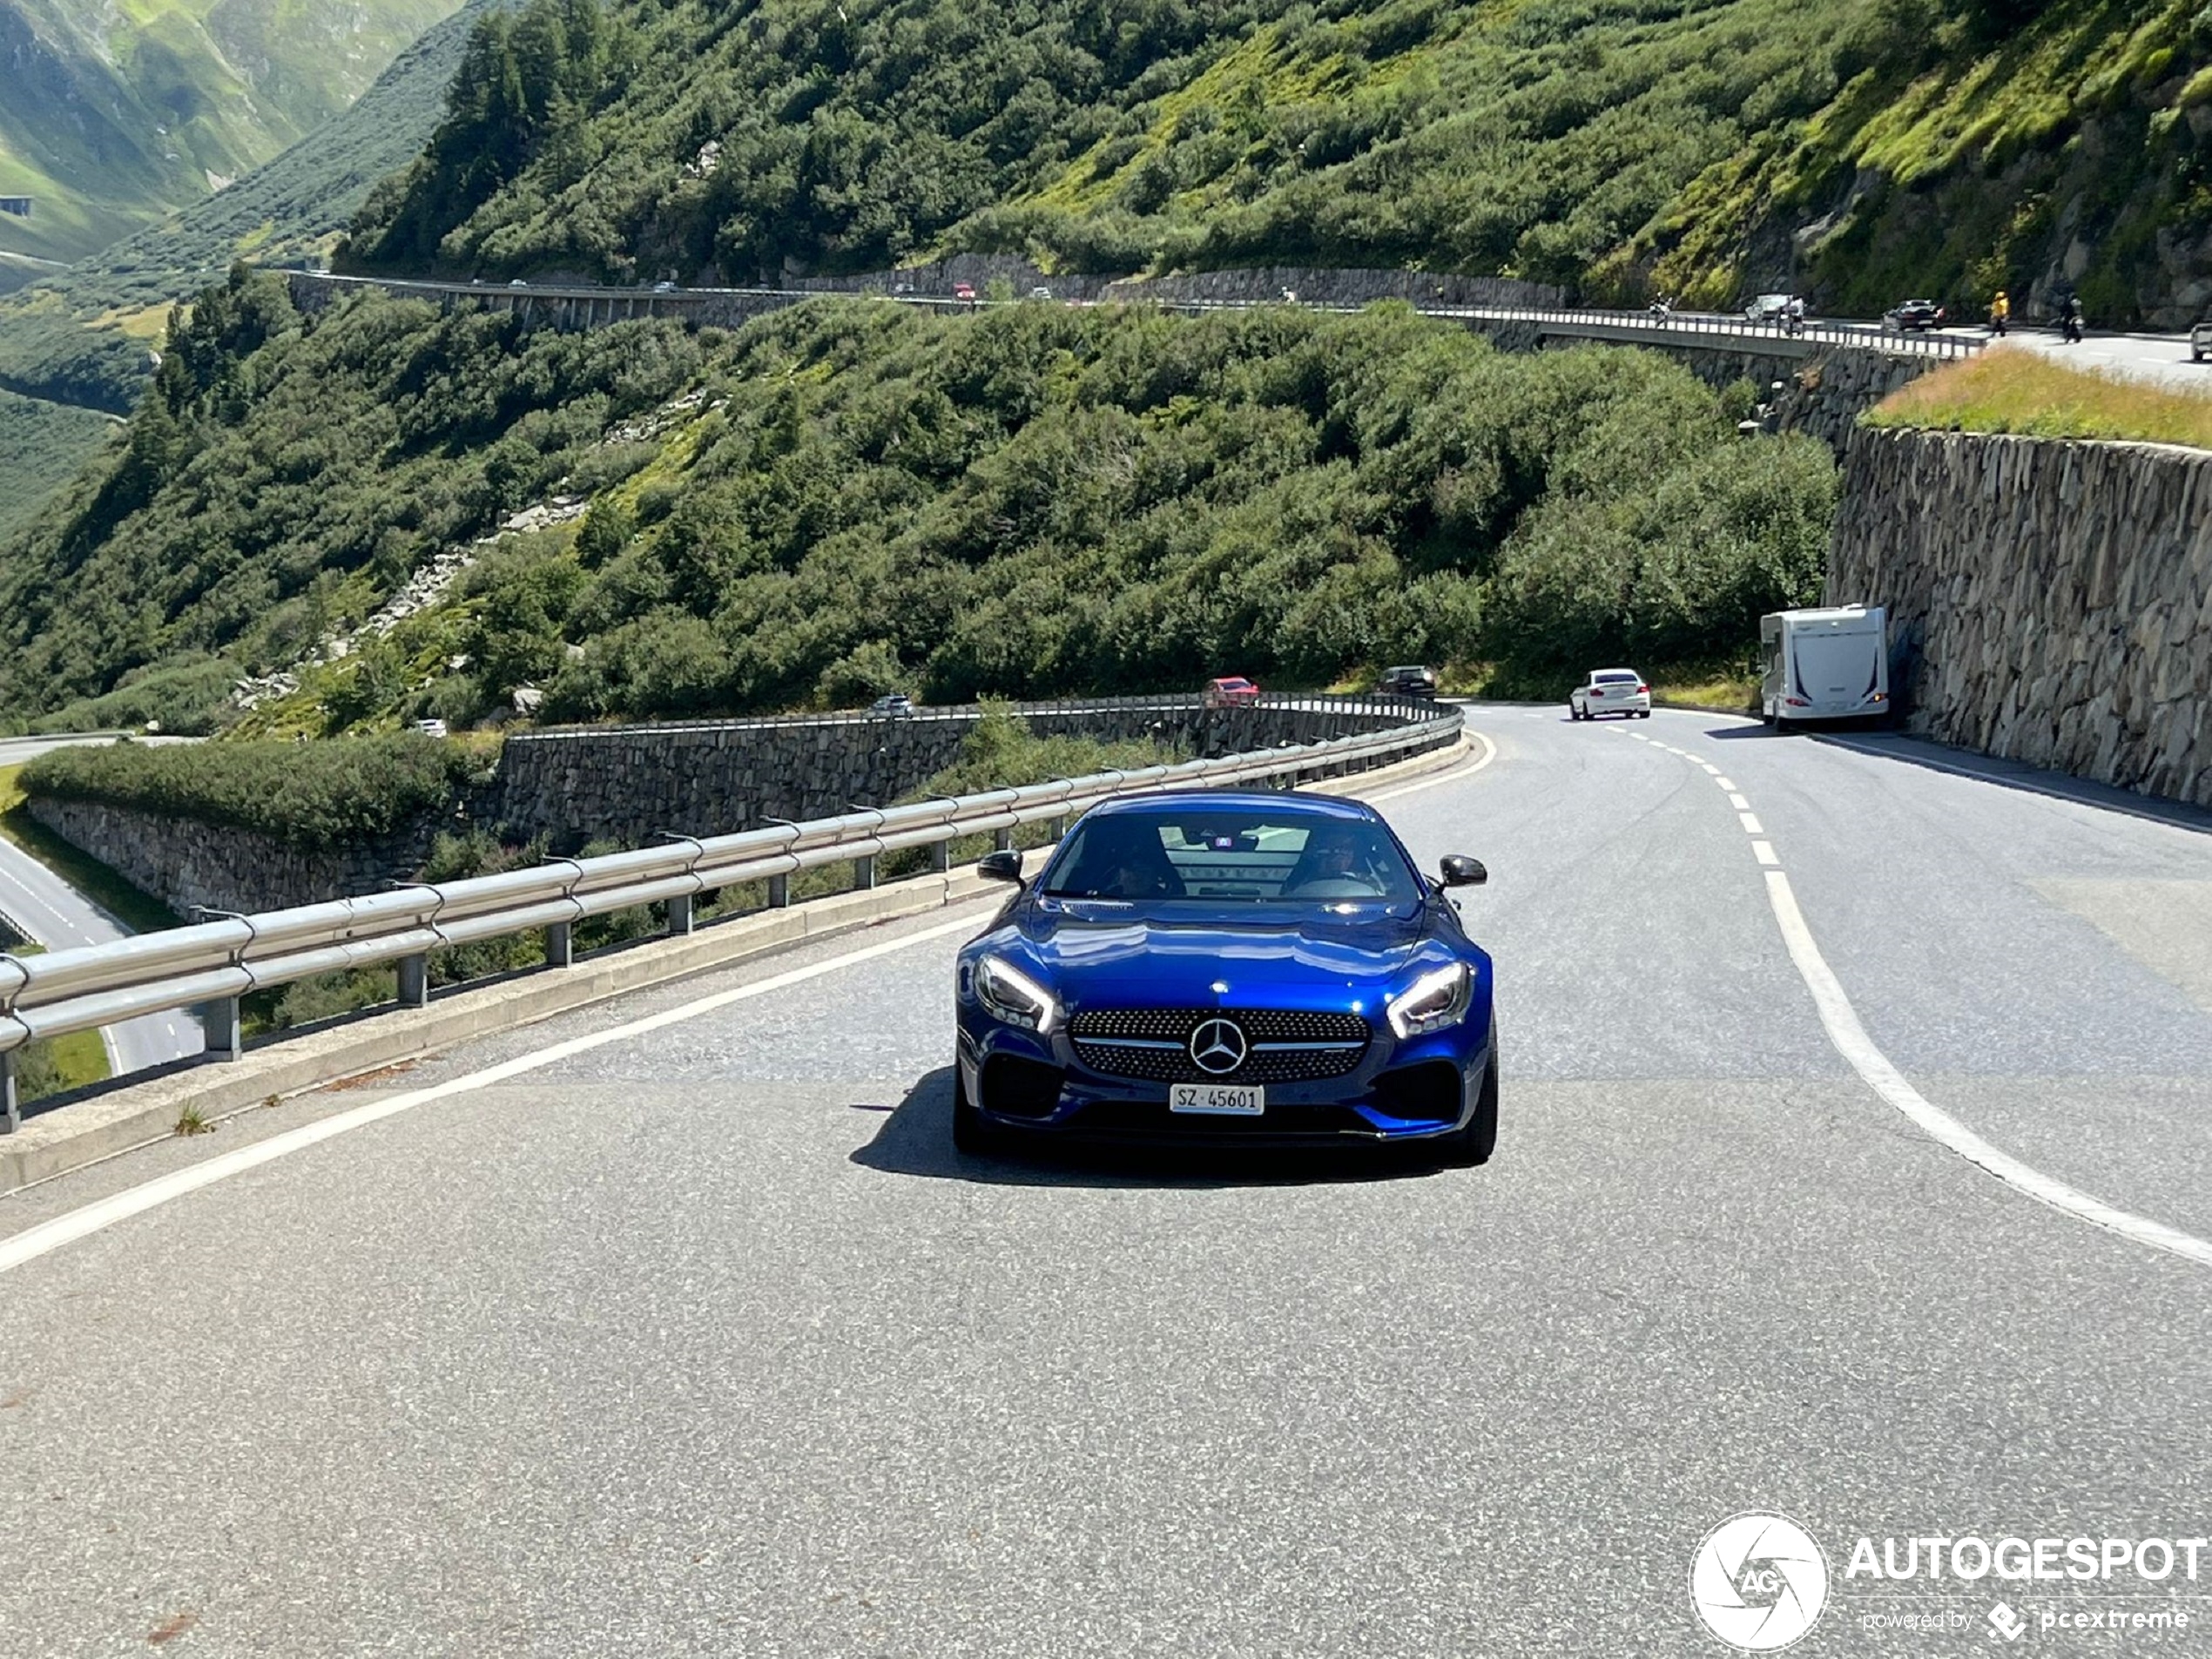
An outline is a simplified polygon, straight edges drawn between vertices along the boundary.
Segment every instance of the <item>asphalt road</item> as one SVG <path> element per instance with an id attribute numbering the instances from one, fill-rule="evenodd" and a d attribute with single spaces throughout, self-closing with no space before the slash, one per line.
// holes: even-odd
<path id="1" fill-rule="evenodd" d="M 0 837 L 0 912 L 38 943 L 51 950 L 100 943 L 130 936 L 133 930 L 13 843 Z M 195 1017 L 179 1013 L 146 1016 L 105 1028 L 102 1033 L 111 1071 L 118 1076 L 202 1053 L 206 1045 L 204 1029 Z M 0 768 L 19 765 L 48 750 L 77 743 L 112 741 L 112 733 L 78 738 L 0 739 Z"/>
<path id="2" fill-rule="evenodd" d="M 1932 1105 L 2054 1179 L 2200 1238 L 2212 1234 L 2212 833 L 1705 716 L 1571 726 L 1558 710 L 1480 709 L 1496 761 L 1385 803 L 1418 853 L 1475 853 L 1494 875 L 1464 906 L 1497 961 L 1505 1077 L 1500 1154 L 1476 1171 L 1316 1163 L 971 1161 L 949 1148 L 948 968 L 959 934 L 929 916 L 484 1042 L 368 1090 L 334 1091 L 0 1200 L 4 1234 L 266 1134 L 753 984 L 718 1008 L 419 1105 L 108 1226 L 0 1275 L 1 1656 L 139 1651 L 158 1636 L 205 1654 L 1115 1655 L 1719 1654 L 1688 1588 L 1700 1541 L 1739 1510 L 1792 1515 L 1825 1551 L 1831 1593 L 1800 1654 L 1990 1652 L 1997 1602 L 2027 1621 L 2021 1650 L 2212 1649 L 2212 1581 L 1887 1582 L 1846 1572 L 1860 1537 L 2185 1538 L 2212 1533 L 2212 1269 L 2087 1223 L 1992 1177 L 1906 1119 L 1843 1058 L 1786 945 L 1769 891 L 1777 867 L 1867 1035 Z M 2192 1621 L 2114 1640 L 2038 1622 L 2114 1608 Z"/>
<path id="3" fill-rule="evenodd" d="M 2080 342 L 2067 342 L 2055 329 L 2040 327 L 2013 327 L 2004 341 L 2073 365 L 2181 389 L 2212 392 L 2212 362 L 2198 363 L 2192 359 L 2188 334 L 2111 334 L 2088 330 Z M 1986 328 L 1946 331 L 1986 339 Z"/>

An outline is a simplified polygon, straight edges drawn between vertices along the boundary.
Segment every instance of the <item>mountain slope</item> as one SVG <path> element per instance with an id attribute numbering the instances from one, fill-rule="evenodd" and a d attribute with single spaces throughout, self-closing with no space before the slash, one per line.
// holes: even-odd
<path id="1" fill-rule="evenodd" d="M 0 99 L 0 195 L 34 197 L 30 216 L 0 214 L 0 252 L 64 261 L 89 253 L 165 212 L 208 196 L 352 105 L 401 50 L 454 9 L 450 0 L 135 0 L 125 7 L 93 0 L 0 0 L 0 64 L 6 64 L 6 96 Z"/>
<path id="2" fill-rule="evenodd" d="M 1995 285 L 2045 294 L 2079 281 L 2107 321 L 2171 315 L 2212 286 L 2203 148 L 2212 17 L 2179 0 L 1584 0 L 1570 7 L 1515 0 L 1022 0 L 986 8 L 955 0 L 615 0 L 612 31 L 578 24 L 590 0 L 537 0 L 511 35 L 483 36 L 465 64 L 449 118 L 421 161 L 367 203 L 345 256 L 363 267 L 507 273 L 552 266 L 627 281 L 665 271 L 747 281 L 793 271 L 868 269 L 951 248 L 1024 253 L 1049 267 L 1111 270 L 1267 264 L 1418 266 L 1561 282 L 1595 297 L 1635 298 L 1656 282 L 1713 300 L 1787 284 L 1868 310 L 1912 290 L 1979 301 Z"/>
<path id="3" fill-rule="evenodd" d="M 401 52 L 351 107 L 215 196 L 206 198 L 11 295 L 0 296 L 0 387 L 24 395 L 124 415 L 136 403 L 168 307 L 219 278 L 239 258 L 277 262 L 321 252 L 348 221 L 374 183 L 408 163 L 437 125 L 447 90 L 475 17 L 505 0 L 469 0 L 462 10 L 439 22 Z"/>
<path id="4" fill-rule="evenodd" d="M 952 317 L 846 297 L 813 301 L 725 335 L 654 320 L 571 334 L 368 293 L 302 320 L 274 279 L 244 274 L 197 300 L 124 445 L 0 556 L 0 708 L 80 724 L 153 717 L 175 730 L 219 722 L 238 674 L 297 671 L 298 692 L 253 718 L 257 729 L 308 732 L 479 716 L 526 680 L 545 686 L 549 714 L 644 716 L 844 703 L 903 682 L 939 698 L 1185 687 L 1207 663 L 1312 685 L 1386 661 L 1491 663 L 1503 683 L 1544 684 L 1568 661 L 1630 654 L 1647 666 L 1736 658 L 1762 609 L 1817 592 L 1836 482 L 1826 448 L 1797 437 L 1746 444 L 1735 430 L 1742 408 L 1653 354 L 1604 348 L 1514 355 L 1397 306 L 1345 317 L 1285 307 L 1181 319 L 1142 307 L 1018 305 Z M 455 548 L 479 560 L 458 585 L 375 638 L 361 620 Z M 589 510 L 492 551 L 475 543 L 519 509 L 560 495 Z"/>

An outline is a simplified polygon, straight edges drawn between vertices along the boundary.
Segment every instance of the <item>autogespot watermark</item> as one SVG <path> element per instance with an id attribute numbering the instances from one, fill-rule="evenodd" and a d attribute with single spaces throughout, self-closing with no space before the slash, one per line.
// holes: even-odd
<path id="1" fill-rule="evenodd" d="M 1788 1517 L 1750 1511 L 1732 1516 L 1708 1534 L 1694 1557 L 1689 1579 L 1692 1601 L 1707 1629 L 1729 1645 L 1747 1652 L 1772 1652 L 1789 1647 L 1813 1629 L 1827 1601 L 1829 1572 L 1825 1556 L 1808 1533 Z"/>
<path id="2" fill-rule="evenodd" d="M 1842 1578 L 1831 1583 L 1827 1555 L 1808 1530 L 1785 1515 L 1749 1511 L 1730 1517 L 1705 1536 L 1692 1559 L 1689 1590 L 1698 1616 L 1715 1638 L 1743 1652 L 1773 1652 L 1791 1646 L 1812 1630 L 1832 1599 L 1844 1601 L 1858 1588 L 1862 1603 L 1839 1614 L 1871 1637 L 1957 1636 L 1970 1630 L 2001 1647 L 2038 1632 L 2097 1636 L 2188 1630 L 2212 1615 L 2188 1588 L 2212 1578 L 2212 1537 L 1860 1535 L 1848 1547 Z M 1914 1606 L 1899 1605 L 1902 1584 L 1929 1594 Z M 2027 1605 L 1985 1599 L 1993 1583 Z"/>

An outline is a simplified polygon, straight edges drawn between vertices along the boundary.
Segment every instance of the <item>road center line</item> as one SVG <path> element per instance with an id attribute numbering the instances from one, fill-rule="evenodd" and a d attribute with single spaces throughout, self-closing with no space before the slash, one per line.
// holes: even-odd
<path id="1" fill-rule="evenodd" d="M 2212 1266 L 2212 1244 L 2159 1223 L 2124 1211 L 2047 1176 L 1993 1146 L 1921 1096 L 1872 1042 L 1840 984 L 1817 947 L 1784 872 L 1770 870 L 1765 878 L 1770 904 L 1791 958 L 1811 993 L 1831 1042 L 1872 1089 L 1939 1143 L 2027 1196 L 2076 1218 L 2204 1266 Z"/>

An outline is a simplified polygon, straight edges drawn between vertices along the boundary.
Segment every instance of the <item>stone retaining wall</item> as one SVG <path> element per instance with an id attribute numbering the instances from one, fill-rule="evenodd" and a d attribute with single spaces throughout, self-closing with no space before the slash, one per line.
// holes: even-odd
<path id="1" fill-rule="evenodd" d="M 1960 746 L 2164 797 L 2212 806 L 2212 453 L 2166 447 L 1865 428 L 1851 438 L 1829 565 L 1829 600 L 1885 604 L 1892 617 L 1892 683 L 1911 730 Z"/>
<path id="2" fill-rule="evenodd" d="M 644 846 L 665 832 L 704 837 L 755 828 L 770 817 L 804 820 L 894 802 L 957 759 L 980 710 L 934 710 L 896 721 L 839 717 L 590 728 L 520 734 L 507 740 L 495 779 L 375 843 L 342 849 L 300 849 L 253 832 L 93 803 L 35 799 L 28 808 L 40 821 L 183 914 L 195 907 L 239 912 L 264 911 L 375 892 L 418 874 L 440 829 L 491 828 L 509 846 L 542 838 L 552 853 L 573 854 L 592 841 Z M 1156 739 L 1189 756 L 1211 756 L 1379 730 L 1425 712 L 1411 705 L 1363 699 L 1208 711 L 1191 698 L 1082 705 L 1044 705 L 1019 709 L 1035 734 Z"/>
<path id="3" fill-rule="evenodd" d="M 610 727 L 521 735 L 506 743 L 496 780 L 470 802 L 470 813 L 514 843 L 544 835 L 556 852 L 571 853 L 591 840 L 643 845 L 664 832 L 705 835 L 736 833 L 772 818 L 806 819 L 892 803 L 958 759 L 978 711 L 929 711 L 909 718 L 704 723 L 691 725 Z M 1080 735 L 1104 740 L 1152 738 L 1191 756 L 1209 756 L 1351 734 L 1401 722 L 1380 705 L 1262 707 L 1210 711 L 1185 704 L 1027 708 L 1020 711 L 1037 736 Z"/>
<path id="4" fill-rule="evenodd" d="M 40 823 L 114 869 L 136 886 L 185 916 L 195 907 L 243 912 L 274 909 L 377 892 L 420 871 L 442 819 L 427 818 L 376 842 L 349 848 L 307 850 L 245 829 L 178 819 L 99 803 L 34 798 L 26 808 Z"/>

